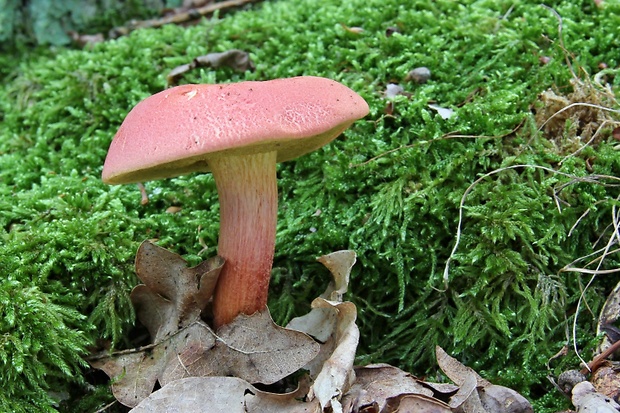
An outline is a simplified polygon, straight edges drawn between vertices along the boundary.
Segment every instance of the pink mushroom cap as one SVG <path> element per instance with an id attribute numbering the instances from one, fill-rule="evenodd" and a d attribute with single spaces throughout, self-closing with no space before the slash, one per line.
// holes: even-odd
<path id="1" fill-rule="evenodd" d="M 370 109 L 364 99 L 347 87 L 330 79 L 306 76 L 266 81 L 251 81 L 227 84 L 191 84 L 174 87 L 150 96 L 136 105 L 128 114 L 111 143 L 104 165 L 102 176 L 104 183 L 120 184 L 167 178 L 197 171 L 209 171 L 208 159 L 214 157 L 277 151 L 277 162 L 292 159 L 321 147 L 335 138 L 355 121 L 367 115 Z"/>
<path id="2" fill-rule="evenodd" d="M 187 85 L 175 87 L 156 94 L 138 103 L 128 114 L 111 143 L 101 176 L 104 182 L 118 184 L 172 177 L 196 171 L 211 171 L 214 176 L 220 202 L 220 230 L 217 253 L 227 261 L 220 273 L 213 299 L 213 322 L 216 328 L 228 323 L 241 313 L 252 314 L 266 306 L 270 273 L 274 254 L 277 217 L 277 203 L 276 162 L 291 159 L 318 148 L 331 141 L 358 119 L 370 112 L 367 103 L 348 87 L 329 79 L 316 77 L 298 77 L 260 82 L 244 82 L 231 84 Z"/>

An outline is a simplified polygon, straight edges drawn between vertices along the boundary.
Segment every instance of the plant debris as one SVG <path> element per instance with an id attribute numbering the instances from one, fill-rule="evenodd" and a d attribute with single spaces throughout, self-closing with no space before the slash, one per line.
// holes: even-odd
<path id="1" fill-rule="evenodd" d="M 144 284 L 135 287 L 131 295 L 139 320 L 148 328 L 153 344 L 134 349 L 92 357 L 89 361 L 93 367 L 101 369 L 113 379 L 112 390 L 115 396 L 122 404 L 133 407 L 150 395 L 157 381 L 162 386 L 184 377 L 201 376 L 226 376 L 233 375 L 253 383 L 271 384 L 298 370 L 315 357 L 319 350 L 317 344 L 305 334 L 279 327 L 273 323 L 267 309 L 250 316 L 241 315 L 215 333 L 202 319 L 201 315 L 212 295 L 223 261 L 219 256 L 204 262 L 197 267 L 187 268 L 186 263 L 181 257 L 147 241 L 141 245 L 136 257 L 136 272 Z"/>
<path id="2" fill-rule="evenodd" d="M 359 336 L 355 322 L 357 310 L 353 304 L 342 300 L 347 291 L 351 270 L 357 258 L 353 251 L 340 251 L 318 258 L 330 271 L 333 278 L 323 294 L 313 301 L 311 311 L 304 316 L 293 319 L 285 329 L 274 326 L 266 310 L 253 316 L 240 316 L 214 334 L 204 322 L 196 321 L 171 335 L 153 347 L 115 355 L 107 358 L 102 368 L 117 380 L 112 385 L 115 395 L 122 403 L 135 407 L 132 412 L 168 412 L 172 410 L 199 413 L 208 405 L 211 412 L 266 412 L 299 413 L 303 412 L 368 413 L 420 412 L 437 413 L 475 412 L 480 413 L 531 413 L 532 409 L 528 401 L 516 392 L 503 386 L 494 385 L 437 347 L 436 352 L 439 366 L 455 384 L 425 382 L 391 365 L 378 364 L 361 367 L 353 367 Z M 288 375 L 292 366 L 305 369 L 309 373 L 300 380 L 297 390 L 286 393 L 273 393 L 257 389 L 251 382 L 273 382 L 284 370 Z M 320 352 L 299 357 L 299 353 L 311 348 L 291 340 L 281 340 L 271 334 L 311 336 L 320 343 Z M 173 254 L 155 249 L 155 253 L 180 264 Z M 163 387 L 150 394 L 157 378 Z M 272 373 L 269 380 L 265 380 L 265 371 Z"/>
<path id="3" fill-rule="evenodd" d="M 316 412 L 317 403 L 298 401 L 308 389 L 301 387 L 294 392 L 283 394 L 276 394 L 260 390 L 243 380 L 233 377 L 188 377 L 172 382 L 156 392 L 136 406 L 131 412 L 136 413 L 168 412 L 175 411 L 190 413 L 206 412 L 205 406 L 208 406 L 208 413 L 244 413 L 248 412 L 273 413 L 293 413 Z"/>
<path id="4" fill-rule="evenodd" d="M 578 412 L 612 413 L 617 413 L 620 409 L 620 405 L 612 399 L 598 392 L 597 392 L 591 382 L 586 381 L 579 383 L 573 388 L 572 395 L 572 402 Z"/>
<path id="5" fill-rule="evenodd" d="M 464 365 L 449 355 L 442 348 L 438 347 L 436 349 L 437 361 L 440 368 L 454 383 L 460 387 L 457 396 L 463 389 L 467 389 L 467 397 L 458 400 L 458 403 L 451 403 L 451 407 L 456 408 L 462 405 L 469 406 L 464 411 L 471 411 L 495 413 L 509 412 L 514 413 L 520 412 L 525 413 L 533 412 L 532 406 L 525 398 L 515 391 L 506 387 L 492 384 L 487 380 L 482 377 L 472 369 Z"/>
<path id="6" fill-rule="evenodd" d="M 438 105 L 430 103 L 428 106 L 431 109 L 435 111 L 439 114 L 441 118 L 445 120 L 451 118 L 455 113 L 453 109 L 442 107 Z"/>
<path id="7" fill-rule="evenodd" d="M 200 67 L 208 67 L 212 68 L 229 67 L 238 72 L 244 72 L 248 70 L 253 71 L 255 67 L 248 53 L 244 51 L 236 49 L 232 49 L 227 51 L 219 53 L 212 53 L 194 58 L 190 63 L 178 66 L 171 70 L 166 77 L 168 88 L 176 85 L 182 76 L 194 69 Z"/>
<path id="8" fill-rule="evenodd" d="M 209 2 L 204 6 L 193 8 L 180 8 L 175 10 L 163 17 L 154 19 L 138 21 L 132 21 L 125 26 L 112 28 L 109 32 L 108 37 L 113 39 L 124 36 L 137 29 L 144 28 L 153 28 L 160 27 L 167 24 L 182 24 L 197 20 L 201 18 L 214 13 L 220 11 L 243 6 L 250 3 L 256 2 L 258 0 L 227 0 L 218 2 Z"/>
<path id="9" fill-rule="evenodd" d="M 601 142 L 603 138 L 610 135 L 605 128 L 612 129 L 618 126 L 619 122 L 613 114 L 618 112 L 610 108 L 618 107 L 618 103 L 610 86 L 601 84 L 602 77 L 597 75 L 593 80 L 582 80 L 575 77 L 571 81 L 573 91 L 565 95 L 549 89 L 539 95 L 539 104 L 535 106 L 535 117 L 537 125 L 546 135 L 550 142 L 553 142 L 558 153 L 566 155 L 580 151 L 587 145 L 596 145 Z"/>

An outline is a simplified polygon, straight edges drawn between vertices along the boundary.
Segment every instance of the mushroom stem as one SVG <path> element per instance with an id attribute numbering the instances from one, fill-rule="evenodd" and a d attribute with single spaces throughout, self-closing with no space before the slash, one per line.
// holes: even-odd
<path id="1" fill-rule="evenodd" d="M 225 259 L 225 264 L 219 277 L 213 301 L 214 323 L 216 328 L 228 323 L 241 313 L 250 315 L 260 310 L 266 305 L 271 271 L 275 247 L 275 238 L 277 218 L 277 202 L 276 163 L 277 153 L 273 151 L 259 154 L 218 156 L 211 158 L 208 162 L 214 176 L 220 201 L 220 230 L 218 246 L 218 254 Z"/>

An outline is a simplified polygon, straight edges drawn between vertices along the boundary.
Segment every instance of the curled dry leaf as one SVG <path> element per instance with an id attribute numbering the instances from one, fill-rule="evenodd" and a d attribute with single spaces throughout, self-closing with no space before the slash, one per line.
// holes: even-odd
<path id="1" fill-rule="evenodd" d="M 271 384 L 293 373 L 302 367 L 318 353 L 318 345 L 306 335 L 292 330 L 287 330 L 275 325 L 266 309 L 251 316 L 240 316 L 221 329 L 216 334 L 203 322 L 197 321 L 153 345 L 128 351 L 119 352 L 91 362 L 93 366 L 103 370 L 113 379 L 112 390 L 116 398 L 123 404 L 131 407 L 135 406 L 151 393 L 157 380 L 162 387 L 171 382 L 185 377 L 234 376 L 252 383 Z"/>
<path id="2" fill-rule="evenodd" d="M 339 399 L 350 387 L 354 379 L 353 364 L 359 339 L 359 330 L 355 323 L 357 313 L 355 305 L 350 302 L 341 302 L 342 293 L 346 292 L 351 268 L 356 258 L 354 251 L 340 251 L 319 258 L 332 272 L 334 280 L 322 295 L 313 301 L 311 312 L 304 316 L 293 319 L 287 327 L 310 335 L 322 343 L 319 355 L 305 366 L 315 380 L 309 394 L 309 400 L 318 399 L 322 409 L 330 408 L 335 412 L 343 411 Z M 335 298 L 335 300 L 327 300 L 321 297 Z"/>
<path id="3" fill-rule="evenodd" d="M 223 259 L 217 256 L 205 261 L 197 266 L 188 268 L 185 260 L 177 254 L 171 252 L 148 241 L 144 241 L 140 246 L 136 254 L 135 265 L 137 276 L 144 283 L 137 286 L 133 289 L 130 296 L 139 320 L 148 330 L 154 343 L 200 319 L 202 313 L 213 294 L 219 273 L 224 263 Z"/>
<path id="4" fill-rule="evenodd" d="M 320 297 L 328 300 L 341 302 L 343 295 L 347 292 L 351 271 L 356 261 L 356 255 L 353 251 L 347 250 L 343 250 L 319 257 L 317 260 L 321 263 L 331 272 L 333 279 L 328 286 L 325 292 Z"/>
<path id="5" fill-rule="evenodd" d="M 417 381 L 417 379 L 410 374 L 388 364 L 375 364 L 362 367 L 357 367 L 354 369 L 356 378 L 355 382 L 342 400 L 344 411 L 372 411 L 383 412 L 388 400 L 406 394 L 414 394 L 432 397 L 434 392 Z"/>
<path id="6" fill-rule="evenodd" d="M 620 410 L 620 405 L 610 398 L 598 392 L 597 392 L 591 382 L 586 381 L 576 384 L 572 391 L 572 402 L 578 412 L 612 413 L 618 413 Z"/>
<path id="7" fill-rule="evenodd" d="M 414 394 L 405 394 L 389 399 L 386 408 L 380 412 L 383 413 L 401 412 L 403 413 L 407 412 L 416 413 L 451 413 L 452 411 L 448 405 L 441 401 L 427 396 Z"/>
<path id="8" fill-rule="evenodd" d="M 215 69 L 222 67 L 229 67 L 238 72 L 244 72 L 248 70 L 254 70 L 255 66 L 248 53 L 244 51 L 236 49 L 232 49 L 227 51 L 218 53 L 211 53 L 197 57 L 187 64 L 181 65 L 176 67 L 167 74 L 167 83 L 169 87 L 175 85 L 182 76 L 193 69 L 200 67 L 209 67 Z"/>
<path id="9" fill-rule="evenodd" d="M 466 376 L 459 386 L 458 390 L 454 395 L 449 398 L 449 407 L 456 409 L 462 406 L 469 406 L 465 411 L 469 412 L 479 411 L 484 412 L 484 410 L 477 409 L 481 404 L 480 400 L 476 392 L 477 388 L 477 379 L 476 375 L 471 374 Z"/>
<path id="10" fill-rule="evenodd" d="M 317 403 L 302 402 L 297 400 L 305 395 L 307 389 L 300 388 L 294 392 L 285 394 L 274 394 L 259 390 L 247 382 L 236 377 L 193 377 L 175 380 L 154 393 L 130 411 L 134 413 L 172 412 L 197 413 L 201 412 L 220 413 L 296 413 L 317 412 Z"/>
<path id="11" fill-rule="evenodd" d="M 342 411 L 339 399 L 348 390 L 355 379 L 353 367 L 356 351 L 359 340 L 359 329 L 355 323 L 356 317 L 356 309 L 353 303 L 349 302 L 339 303 L 318 298 L 312 302 L 312 308 L 330 311 L 335 317 L 334 330 L 330 340 L 322 346 L 320 354 L 305 367 L 313 371 L 324 357 L 328 356 L 326 360 L 321 364 L 321 368 L 309 393 L 309 400 L 318 399 L 323 409 L 331 407 L 332 411 L 337 413 Z M 331 354 L 322 350 L 334 348 Z"/>
<path id="12" fill-rule="evenodd" d="M 474 376 L 478 386 L 485 387 L 492 384 L 483 378 L 471 368 L 464 365 L 454 358 L 450 356 L 440 347 L 436 345 L 436 354 L 437 362 L 440 368 L 452 382 L 459 386 L 463 385 L 470 376 Z"/>
<path id="13" fill-rule="evenodd" d="M 450 399 L 450 407 L 455 408 L 463 408 L 465 412 L 496 413 L 533 413 L 533 409 L 530 403 L 522 396 L 514 390 L 501 386 L 495 385 L 483 378 L 472 369 L 464 365 L 454 358 L 448 355 L 441 347 L 437 346 L 436 351 L 437 362 L 442 371 L 459 387 L 459 391 Z"/>
<path id="14" fill-rule="evenodd" d="M 236 376 L 253 383 L 273 383 L 300 369 L 317 355 L 319 345 L 306 334 L 278 327 L 272 320 L 267 309 L 250 316 L 240 316 L 214 333 L 202 319 L 201 314 L 211 297 L 220 268 L 223 263 L 221 259 L 210 260 L 196 267 L 188 268 L 182 258 L 149 242 L 144 242 L 138 251 L 136 259 L 136 273 L 145 284 L 135 287 L 131 295 L 138 317 L 148 330 L 154 343 L 140 348 L 90 358 L 91 365 L 104 371 L 113 379 L 112 390 L 115 396 L 121 403 L 131 407 L 136 405 L 151 393 L 157 380 L 163 386 L 172 381 L 191 376 Z"/>

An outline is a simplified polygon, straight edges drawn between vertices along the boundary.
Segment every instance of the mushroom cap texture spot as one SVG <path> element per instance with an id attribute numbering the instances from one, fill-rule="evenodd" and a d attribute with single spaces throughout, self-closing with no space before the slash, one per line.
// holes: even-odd
<path id="1" fill-rule="evenodd" d="M 102 176 L 104 182 L 114 184 L 137 182 L 172 177 L 196 171 L 209 171 L 209 158 L 276 151 L 278 162 L 292 159 L 318 148 L 333 140 L 356 120 L 366 116 L 369 111 L 367 103 L 355 92 L 336 81 L 319 77 L 304 76 L 292 78 L 224 84 L 193 84 L 174 87 L 150 96 L 139 103 L 129 112 L 112 141 L 104 165 Z"/>

